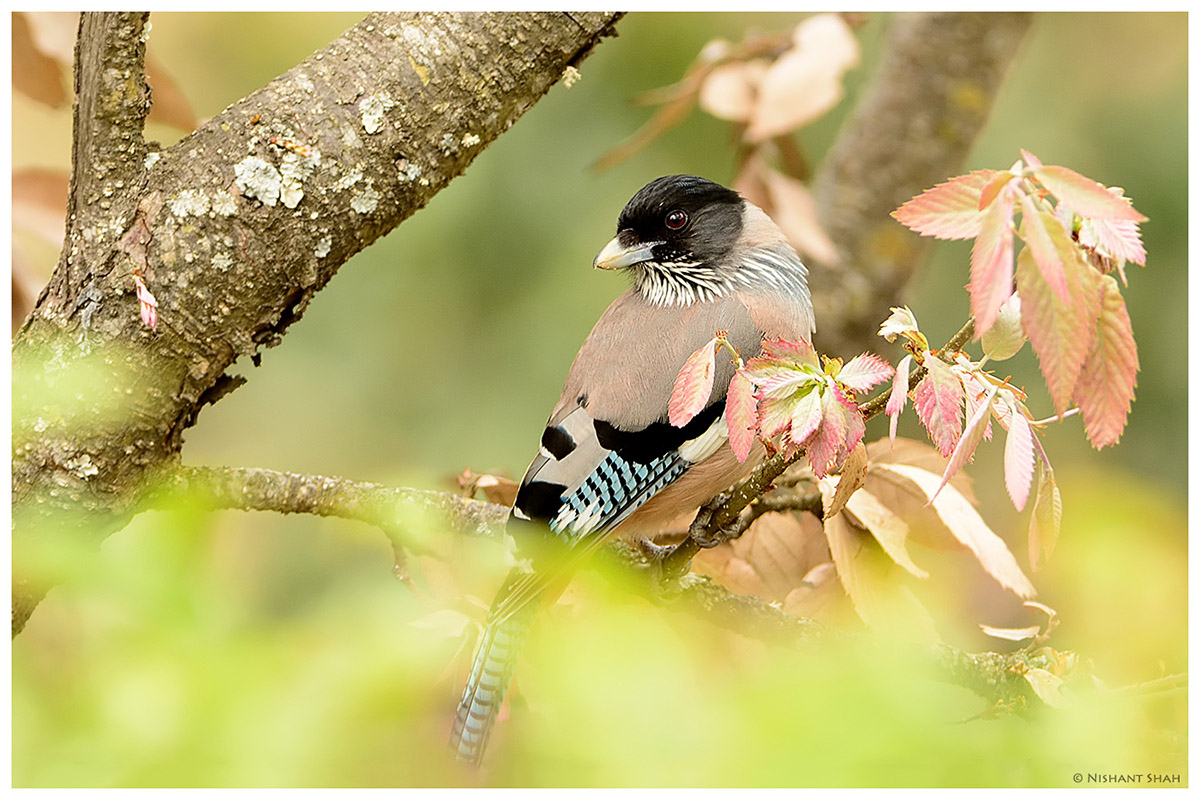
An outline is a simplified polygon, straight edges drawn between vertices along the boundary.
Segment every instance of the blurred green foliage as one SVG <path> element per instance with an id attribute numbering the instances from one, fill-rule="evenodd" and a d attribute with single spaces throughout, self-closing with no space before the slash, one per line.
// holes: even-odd
<path id="1" fill-rule="evenodd" d="M 388 541 L 374 529 L 340 520 L 181 510 L 140 516 L 93 555 L 56 546 L 41 554 L 44 567 L 68 572 L 13 644 L 13 784 L 20 786 L 323 786 L 472 784 L 476 779 L 445 764 L 443 748 L 464 665 L 458 653 L 463 613 L 478 617 L 499 571 L 496 547 L 465 541 L 454 565 L 414 559 L 409 581 L 396 583 Z M 587 165 L 639 126 L 649 112 L 629 104 L 635 94 L 674 82 L 709 39 L 788 28 L 798 14 L 633 14 L 581 65 L 582 79 L 571 88 L 557 86 L 426 209 L 348 264 L 259 368 L 239 363 L 250 383 L 204 412 L 186 440 L 185 463 L 269 467 L 440 489 L 465 467 L 520 477 L 577 346 L 624 280 L 589 269 L 626 199 L 649 178 L 678 171 L 728 181 L 734 169 L 725 125 L 699 114 L 628 162 L 602 175 Z M 1074 772 L 1185 772 L 1186 724 L 1186 697 L 1177 694 L 1117 702 L 1087 694 L 1075 709 L 985 720 L 978 698 L 900 665 L 876 663 L 868 653 L 764 645 L 643 604 L 591 573 L 536 630 L 521 670 L 510 722 L 500 727 L 487 782 L 502 785 L 952 785 L 1069 786 Z M 1052 427 L 1045 441 L 1064 495 L 1064 524 L 1058 552 L 1034 583 L 1063 619 L 1052 645 L 1077 651 L 1108 686 L 1127 685 L 1186 670 L 1186 337 L 1186 17 L 1178 14 L 1057 14 L 1038 17 L 967 167 L 1006 167 L 1025 149 L 1125 190 L 1144 214 L 1148 267 L 1133 270 L 1127 296 L 1143 367 L 1131 419 L 1121 445 L 1099 454 L 1087 447 L 1077 418 Z M 358 19 L 354 14 L 155 14 L 149 46 L 204 119 L 286 69 Z M 934 340 L 951 334 L 967 315 L 967 246 L 938 244 L 930 267 L 905 298 Z M 14 163 L 67 166 L 70 112 L 47 112 L 14 98 Z M 1015 515 L 1005 498 L 995 442 L 972 465 L 986 517 L 1024 563 L 1026 515 Z M 867 50 L 841 107 L 798 137 L 817 162 L 877 62 L 887 15 L 873 15 L 859 35 Z M 998 620 L 994 604 L 970 599 L 974 575 L 963 573 L 961 622 L 943 633 L 967 648 L 1002 647 L 970 632 L 972 622 L 1029 625 L 1022 611 Z M 1028 351 L 1012 362 L 1015 381 L 1036 385 L 1036 365 Z M 148 134 L 170 144 L 179 132 L 156 126 Z"/>

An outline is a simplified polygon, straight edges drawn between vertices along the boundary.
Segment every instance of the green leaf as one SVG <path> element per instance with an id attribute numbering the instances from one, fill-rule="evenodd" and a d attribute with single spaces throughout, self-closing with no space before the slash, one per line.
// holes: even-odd
<path id="1" fill-rule="evenodd" d="M 1044 465 L 1040 474 L 1038 491 L 1035 501 L 1030 523 L 1029 536 L 1029 558 L 1032 569 L 1036 571 L 1045 566 L 1052 554 L 1058 539 L 1061 525 L 1062 509 L 1061 495 L 1056 485 L 1053 470 Z"/>

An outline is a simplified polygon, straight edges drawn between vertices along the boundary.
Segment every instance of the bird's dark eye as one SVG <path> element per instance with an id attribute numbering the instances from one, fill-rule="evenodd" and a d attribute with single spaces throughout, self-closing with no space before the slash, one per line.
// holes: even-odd
<path id="1" fill-rule="evenodd" d="M 680 209 L 673 209 L 665 215 L 664 223 L 669 230 L 679 230 L 685 226 L 688 220 L 687 213 Z"/>

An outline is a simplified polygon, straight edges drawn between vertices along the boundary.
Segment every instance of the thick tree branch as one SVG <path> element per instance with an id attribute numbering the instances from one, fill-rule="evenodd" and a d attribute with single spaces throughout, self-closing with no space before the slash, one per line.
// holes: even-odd
<path id="1" fill-rule="evenodd" d="M 822 224 L 839 250 L 841 267 L 809 263 L 818 327 L 818 350 L 836 354 L 852 354 L 868 348 L 889 306 L 904 302 L 904 289 L 928 251 L 929 240 L 918 237 L 890 218 L 890 212 L 919 192 L 959 172 L 986 120 L 1007 69 L 1033 20 L 1029 13 L 925 13 L 893 15 L 884 57 L 870 85 L 823 162 L 814 185 Z"/>
<path id="2" fill-rule="evenodd" d="M 236 359 L 275 344 L 342 263 L 420 208 L 591 50 L 621 15 L 608 13 L 436 14 L 375 13 L 290 71 L 224 111 L 167 151 L 147 152 L 140 133 L 147 100 L 142 72 L 142 15 L 83 15 L 77 71 L 76 142 L 68 238 L 55 275 L 14 342 L 14 536 L 83 534 L 99 538 L 126 523 L 143 488 L 177 465 L 183 434 L 202 408 L 245 380 L 226 373 Z M 153 332 L 141 323 L 132 275 L 140 273 L 158 301 L 159 326 Z M 14 579 L 14 630 L 19 630 L 45 588 L 23 585 L 19 569 Z"/>

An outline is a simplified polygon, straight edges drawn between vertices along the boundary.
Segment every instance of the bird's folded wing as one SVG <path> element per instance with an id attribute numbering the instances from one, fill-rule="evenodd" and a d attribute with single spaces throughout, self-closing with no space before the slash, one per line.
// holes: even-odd
<path id="1" fill-rule="evenodd" d="M 550 570 L 542 569 L 509 585 L 504 597 L 494 608 L 492 619 L 502 619 L 553 584 L 558 576 L 571 570 L 607 538 L 607 534 L 661 490 L 681 477 L 692 465 L 707 458 L 726 441 L 723 396 L 681 428 L 662 420 L 637 431 L 623 431 L 604 421 L 593 419 L 584 407 L 565 408 L 550 421 L 542 440 L 542 450 L 523 479 L 514 508 L 514 516 L 544 523 L 552 536 L 567 546 L 566 553 Z"/>

